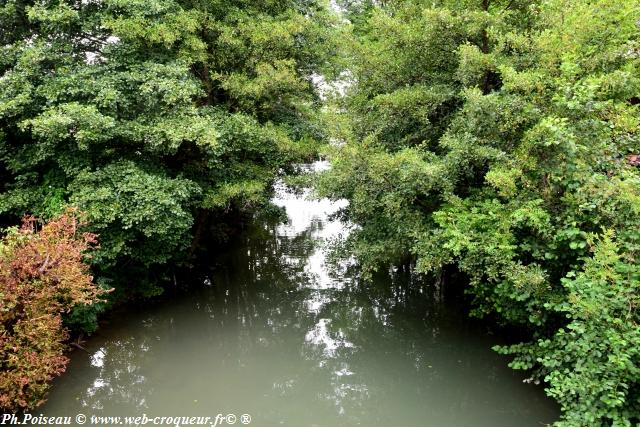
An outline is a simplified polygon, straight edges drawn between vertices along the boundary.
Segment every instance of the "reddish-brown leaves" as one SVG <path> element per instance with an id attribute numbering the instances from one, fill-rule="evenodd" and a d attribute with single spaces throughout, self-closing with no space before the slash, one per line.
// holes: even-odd
<path id="1" fill-rule="evenodd" d="M 632 154 L 634 155 L 628 155 L 626 158 L 628 163 L 633 166 L 640 166 L 640 155 L 636 154 Z"/>
<path id="2" fill-rule="evenodd" d="M 43 402 L 51 380 L 64 371 L 68 361 L 64 354 L 65 344 L 68 334 L 62 324 L 61 316 L 78 304 L 92 304 L 98 300 L 103 291 L 93 285 L 85 253 L 97 243 L 96 235 L 78 232 L 80 224 L 77 212 L 71 209 L 38 229 L 36 218 L 26 216 L 20 229 L 10 231 L 0 244 L 0 408 L 9 411 L 34 408 Z"/>

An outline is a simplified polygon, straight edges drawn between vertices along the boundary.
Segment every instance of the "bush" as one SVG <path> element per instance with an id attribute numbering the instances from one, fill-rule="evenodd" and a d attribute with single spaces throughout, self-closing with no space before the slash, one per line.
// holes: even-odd
<path id="1" fill-rule="evenodd" d="M 69 210 L 38 229 L 38 221 L 33 217 L 25 217 L 21 228 L 10 228 L 0 244 L 0 409 L 12 412 L 34 408 L 43 403 L 51 380 L 64 371 L 68 361 L 64 354 L 68 332 L 62 322 L 62 315 L 76 306 L 93 305 L 105 291 L 95 286 L 86 261 L 86 252 L 97 244 L 96 235 L 78 232 L 81 223 L 75 211 Z"/>
<path id="2" fill-rule="evenodd" d="M 634 257 L 628 254 L 620 255 L 621 250 L 610 231 L 597 240 L 592 236 L 588 237 L 594 255 L 586 259 L 583 269 L 578 272 L 572 271 L 561 281 L 568 294 L 566 299 L 547 304 L 547 309 L 564 315 L 570 322 L 551 337 L 509 347 L 497 347 L 500 352 L 516 356 L 511 366 L 517 369 L 531 369 L 539 365 L 540 374 L 549 385 L 547 393 L 560 403 L 564 413 L 563 419 L 557 426 L 601 425 L 630 426 L 640 422 L 640 315 L 637 310 L 639 300 L 640 280 L 640 267 Z"/>

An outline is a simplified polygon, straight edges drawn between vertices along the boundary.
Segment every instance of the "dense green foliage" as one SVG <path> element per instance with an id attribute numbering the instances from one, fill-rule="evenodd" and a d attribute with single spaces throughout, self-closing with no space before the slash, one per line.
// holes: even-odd
<path id="1" fill-rule="evenodd" d="M 409 0 L 403 1 L 339 0 L 352 32 L 337 46 L 336 23 L 321 0 L 106 0 L 0 1 L 0 223 L 14 223 L 26 213 L 52 219 L 72 205 L 86 212 L 90 231 L 101 236 L 92 263 L 99 280 L 114 285 L 119 298 L 158 294 L 162 267 L 185 259 L 212 225 L 252 212 L 268 202 L 272 182 L 294 162 L 309 156 L 326 136 L 325 124 L 345 143 L 330 150 L 333 168 L 318 179 L 319 194 L 351 202 L 341 214 L 358 226 L 342 248 L 358 257 L 367 273 L 390 264 L 415 263 L 419 272 L 430 273 L 453 267 L 468 277 L 475 315 L 491 317 L 530 332 L 530 341 L 497 349 L 514 357 L 512 367 L 529 371 L 564 408 L 560 425 L 628 425 L 640 422 L 640 322 L 638 288 L 640 281 L 640 173 L 638 169 L 640 110 L 640 5 L 637 0 Z M 40 331 L 24 330 L 24 334 L 46 333 L 51 345 L 40 352 L 54 356 L 40 364 L 35 397 L 18 396 L 0 404 L 11 408 L 37 405 L 48 379 L 63 368 L 61 312 L 69 308 L 54 292 L 58 283 L 51 285 L 52 294 L 34 306 L 50 317 Z M 349 66 L 342 75 L 352 85 L 322 123 L 313 77 L 337 61 Z M 0 253 L 7 264 L 18 249 L 36 233 L 11 231 Z M 66 321 L 90 330 L 95 327 L 96 309 L 87 307 L 67 315 Z M 17 280 L 6 266 L 2 285 L 25 286 L 44 270 L 22 256 L 31 276 Z M 14 328 L 16 317 L 31 318 L 10 300 L 1 307 L 6 330 Z M 72 246 L 76 262 L 89 241 L 78 248 L 64 232 L 58 239 Z M 78 266 L 76 283 L 86 285 L 87 271 Z M 1 360 L 3 365 L 31 359 L 25 355 Z M 1 297 L 10 299 L 22 294 L 0 292 Z"/>
<path id="2" fill-rule="evenodd" d="M 339 135 L 346 142 L 331 152 L 333 169 L 319 178 L 319 194 L 351 201 L 342 215 L 359 226 L 345 243 L 344 251 L 355 254 L 368 272 L 390 263 L 416 262 L 418 271 L 428 273 L 454 266 L 468 277 L 476 316 L 493 316 L 504 323 L 531 331 L 532 340 L 498 350 L 514 356 L 512 367 L 531 371 L 533 380 L 545 380 L 548 393 L 560 402 L 564 415 L 559 425 L 629 425 L 640 422 L 640 321 L 638 288 L 640 279 L 640 173 L 631 160 L 640 152 L 640 21 L 640 4 L 633 0 L 548 0 L 537 2 L 510 0 L 393 1 L 382 7 L 367 8 L 368 19 L 356 21 L 348 57 L 353 84 L 336 110 Z"/>
<path id="3" fill-rule="evenodd" d="M 180 258 L 199 243 L 195 240 L 209 224 L 224 221 L 224 212 L 250 212 L 267 201 L 272 181 L 283 168 L 312 152 L 315 142 L 323 137 L 314 112 L 320 104 L 311 80 L 313 72 L 327 65 L 332 44 L 330 36 L 331 18 L 322 3 L 313 0 L 239 1 L 140 0 L 74 1 L 33 1 L 9 0 L 0 3 L 0 213 L 5 223 L 13 223 L 26 212 L 49 219 L 71 204 L 86 212 L 91 231 L 100 234 L 101 245 L 94 258 L 97 275 L 118 288 L 118 296 L 151 295 L 160 291 L 155 285 L 162 269 L 152 268 Z"/>
<path id="4" fill-rule="evenodd" d="M 13 228 L 0 242 L 0 409 L 7 411 L 27 410 L 42 403 L 53 378 L 64 371 L 68 361 L 64 354 L 68 332 L 63 326 L 62 315 L 76 306 L 85 306 L 95 304 L 105 292 L 93 285 L 86 258 L 88 249 L 95 248 L 96 236 L 78 231 L 81 225 L 74 211 L 68 211 L 38 229 L 36 220 L 31 217 L 25 218 L 21 229 Z"/>

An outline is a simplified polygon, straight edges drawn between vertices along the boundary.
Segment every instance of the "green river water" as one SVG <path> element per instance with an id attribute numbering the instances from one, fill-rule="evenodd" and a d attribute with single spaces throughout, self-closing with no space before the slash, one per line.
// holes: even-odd
<path id="1" fill-rule="evenodd" d="M 452 426 L 541 426 L 554 421 L 559 414 L 556 405 L 544 395 L 542 388 L 523 382 L 524 376 L 507 368 L 508 360 L 490 349 L 501 340 L 473 321 L 436 285 L 421 282 L 411 274 L 393 270 L 368 284 L 361 283 L 349 262 L 336 269 L 327 265 L 324 245 L 333 238 L 348 231 L 348 227 L 329 216 L 344 205 L 323 200 L 314 201 L 290 192 L 284 185 L 278 186 L 274 203 L 285 208 L 290 219 L 286 224 L 260 226 L 244 234 L 233 247 L 215 256 L 208 274 L 192 278 L 198 285 L 111 320 L 84 344 L 88 352 L 75 350 L 66 373 L 56 381 L 47 404 L 35 413 L 70 416 L 85 415 L 90 426 L 90 416 L 210 416 L 213 420 L 217 414 L 236 414 L 236 425 L 243 425 L 251 415 L 251 426 L 365 426 L 369 427 Z"/>

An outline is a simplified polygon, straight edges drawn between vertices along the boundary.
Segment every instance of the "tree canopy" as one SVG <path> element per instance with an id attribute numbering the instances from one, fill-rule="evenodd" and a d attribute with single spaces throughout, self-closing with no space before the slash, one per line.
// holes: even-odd
<path id="1" fill-rule="evenodd" d="M 337 143 L 326 150 L 333 167 L 316 178 L 318 195 L 350 201 L 341 215 L 356 226 L 341 248 L 358 259 L 365 276 L 388 265 L 410 264 L 425 276 L 455 270 L 465 278 L 473 303 L 472 314 L 518 328 L 531 338 L 496 350 L 513 356 L 512 368 L 527 370 L 563 407 L 562 425 L 630 425 L 640 422 L 640 266 L 640 5 L 637 0 L 387 0 L 125 0 L 4 0 L 0 10 L 0 225 L 16 224 L 25 214 L 53 221 L 38 234 L 34 228 L 9 232 L 0 248 L 5 286 L 22 287 L 19 294 L 0 294 L 12 307 L 0 310 L 8 323 L 31 318 L 12 298 L 29 299 L 42 283 L 37 274 L 58 240 L 70 247 L 73 298 L 60 297 L 55 279 L 42 303 L 48 320 L 42 351 L 51 357 L 39 361 L 32 399 L 17 393 L 0 405 L 28 407 L 41 402 L 47 380 L 64 368 L 62 312 L 77 307 L 65 321 L 93 331 L 100 304 L 89 304 L 105 293 L 93 287 L 81 254 L 99 234 L 100 247 L 93 247 L 91 262 L 99 287 L 114 288 L 113 299 L 157 295 L 159 280 L 170 267 L 194 253 L 207 230 L 250 215 L 268 205 L 274 180 L 313 155 L 330 138 Z M 313 82 L 339 75 L 347 92 L 327 101 Z M 83 238 L 68 230 L 70 205 L 82 212 L 86 221 Z M 24 251 L 56 227 L 61 228 L 31 262 Z M 32 276 L 16 277 L 24 263 Z M 331 12 L 329 4 L 341 9 L 341 17 Z"/>
<path id="2" fill-rule="evenodd" d="M 368 272 L 390 264 L 414 263 L 423 274 L 454 267 L 467 276 L 476 316 L 488 316 L 531 331 L 531 341 L 498 350 L 515 356 L 512 367 L 532 371 L 532 379 L 546 381 L 548 393 L 559 401 L 565 413 L 559 425 L 628 425 L 640 421 L 640 316 L 638 308 L 640 221 L 640 172 L 632 160 L 640 150 L 639 128 L 640 70 L 640 5 L 635 1 L 597 1 L 549 0 L 540 2 L 489 0 L 392 2 L 371 8 L 366 20 L 353 22 L 353 39 L 347 53 L 353 84 L 335 110 L 341 124 L 336 135 L 346 141 L 330 153 L 333 168 L 319 177 L 318 193 L 351 202 L 342 215 L 358 226 L 342 249 L 356 255 Z"/>
<path id="3" fill-rule="evenodd" d="M 315 113 L 320 103 L 311 76 L 328 65 L 333 44 L 330 30 L 333 22 L 323 3 L 314 0 L 292 1 L 152 1 L 32 1 L 10 0 L 0 3 L 0 193 L 0 214 L 10 223 L 26 213 L 49 219 L 71 204 L 86 212 L 90 230 L 100 235 L 101 245 L 93 259 L 102 279 L 115 280 L 128 270 L 125 293 L 149 295 L 159 291 L 150 278 L 151 268 L 183 256 L 202 226 L 224 220 L 224 212 L 251 211 L 267 202 L 272 182 L 282 169 L 312 153 L 323 132 Z"/>

